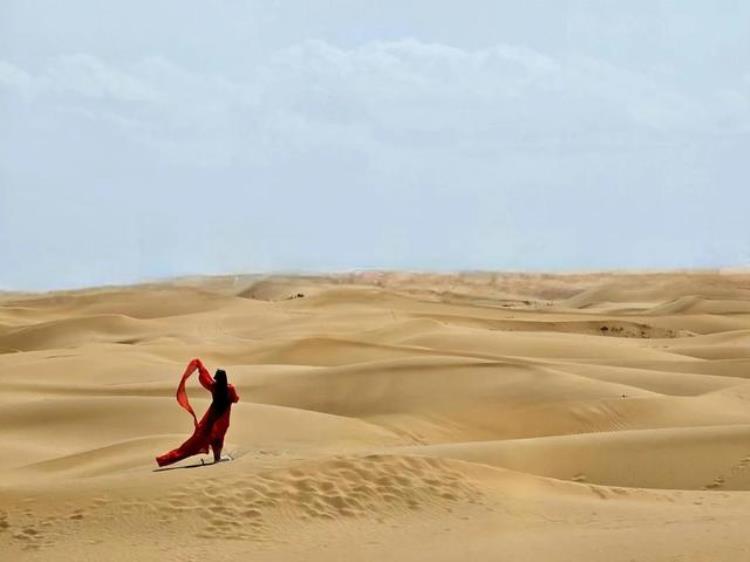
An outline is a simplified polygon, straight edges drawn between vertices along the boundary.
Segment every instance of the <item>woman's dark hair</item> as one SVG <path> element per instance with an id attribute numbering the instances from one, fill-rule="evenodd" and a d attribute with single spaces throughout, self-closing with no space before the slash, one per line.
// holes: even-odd
<path id="1" fill-rule="evenodd" d="M 212 392 L 212 401 L 214 406 L 216 407 L 217 413 L 223 412 L 231 403 L 228 390 L 228 384 L 226 372 L 222 369 L 218 369 L 213 377 L 215 383 Z"/>
<path id="2" fill-rule="evenodd" d="M 226 387 L 228 383 L 227 382 L 227 377 L 226 372 L 222 369 L 218 369 L 215 374 L 214 377 L 214 381 L 220 385 Z"/>

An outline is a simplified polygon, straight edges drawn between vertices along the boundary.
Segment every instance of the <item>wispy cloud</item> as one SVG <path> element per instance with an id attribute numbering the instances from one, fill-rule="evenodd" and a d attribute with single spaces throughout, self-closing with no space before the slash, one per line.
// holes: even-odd
<path id="1" fill-rule="evenodd" d="M 182 63 L 162 55 L 117 60 L 92 54 L 59 54 L 40 64 L 25 66 L 10 59 L 0 63 L 3 133 L 0 137 L 0 254 L 12 267 L 4 270 L 5 284 L 70 284 L 199 271 L 284 267 L 581 267 L 711 265 L 745 259 L 750 239 L 738 210 L 750 202 L 738 179 L 744 173 L 750 126 L 750 81 L 739 71 L 716 83 L 686 84 L 673 72 L 622 66 L 605 58 L 567 52 L 549 53 L 510 43 L 475 49 L 405 38 L 345 46 L 322 40 L 299 41 L 229 70 Z M 56 282 L 43 280 L 46 271 L 68 271 Z M 46 230 L 18 218 L 36 213 Z M 706 229 L 712 229 L 713 245 L 705 243 Z M 74 250 L 86 239 L 87 252 Z M 108 226 L 124 222 L 116 234 Z"/>
<path id="2" fill-rule="evenodd" d="M 642 75 L 592 58 L 554 57 L 507 44 L 474 51 L 411 39 L 391 42 L 374 42 L 346 50 L 321 41 L 309 41 L 280 50 L 265 63 L 247 69 L 245 75 L 229 77 L 191 71 L 163 58 L 150 58 L 122 67 L 85 54 L 59 56 L 37 75 L 6 62 L 0 64 L 0 83 L 37 105 L 52 104 L 61 107 L 88 107 L 95 101 L 104 127 L 119 127 L 139 141 L 177 157 L 183 144 L 185 161 L 195 162 L 197 142 L 208 154 L 222 152 L 229 158 L 250 158 L 266 148 L 277 150 L 280 143 L 303 149 L 322 144 L 379 144 L 414 148 L 440 146 L 470 150 L 561 142 L 640 137 L 642 142 L 652 135 L 715 134 L 747 131 L 750 118 L 748 110 L 749 90 L 746 84 L 721 85 L 704 97 L 682 92 L 652 76 Z M 206 162 L 226 163 L 216 154 Z"/>

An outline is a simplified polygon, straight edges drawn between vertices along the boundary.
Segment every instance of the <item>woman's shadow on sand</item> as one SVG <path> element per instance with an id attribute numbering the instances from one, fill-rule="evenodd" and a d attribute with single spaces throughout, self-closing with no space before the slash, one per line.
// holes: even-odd
<path id="1" fill-rule="evenodd" d="M 192 469 L 196 468 L 209 467 L 219 463 L 232 461 L 232 457 L 227 456 L 223 456 L 218 462 L 213 461 L 207 462 L 202 459 L 197 463 L 187 465 L 173 466 L 163 467 L 157 468 L 152 470 L 152 472 L 160 472 L 177 470 L 184 469 Z"/>

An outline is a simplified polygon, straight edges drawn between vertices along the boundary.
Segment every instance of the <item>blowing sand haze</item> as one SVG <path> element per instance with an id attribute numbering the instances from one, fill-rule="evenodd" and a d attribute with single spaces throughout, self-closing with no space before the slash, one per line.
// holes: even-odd
<path id="1" fill-rule="evenodd" d="M 0 551 L 4 560 L 366 560 L 663 561 L 750 560 L 750 382 L 750 276 L 739 273 L 531 276 L 488 274 L 445 275 L 366 273 L 346 276 L 186 279 L 170 283 L 43 294 L 6 294 L 0 297 L 0 437 L 4 450 L 0 479 Z M 158 471 L 153 456 L 178 446 L 193 429 L 193 420 L 175 403 L 175 388 L 186 363 L 197 355 L 212 368 L 225 368 L 243 400 L 235 404 L 223 449 L 235 460 L 212 465 L 209 456 L 194 456 Z M 211 397 L 191 378 L 186 389 L 197 412 L 206 410 Z"/>

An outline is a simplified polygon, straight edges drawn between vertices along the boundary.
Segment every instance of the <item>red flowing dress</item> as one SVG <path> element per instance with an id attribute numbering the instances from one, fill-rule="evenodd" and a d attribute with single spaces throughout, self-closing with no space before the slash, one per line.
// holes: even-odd
<path id="1" fill-rule="evenodd" d="M 186 368 L 183 374 L 176 393 L 177 403 L 193 416 L 195 427 L 193 435 L 177 448 L 155 458 L 159 466 L 165 466 L 179 461 L 192 455 L 208 453 L 209 445 L 216 451 L 221 451 L 225 434 L 229 426 L 231 405 L 240 399 L 233 385 L 227 384 L 230 402 L 223 412 L 219 412 L 217 406 L 213 402 L 200 421 L 198 421 L 189 401 L 185 388 L 186 381 L 195 371 L 199 370 L 199 381 L 206 390 L 212 391 L 215 383 L 209 372 L 199 359 L 193 359 Z"/>

